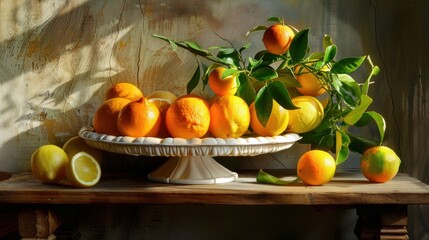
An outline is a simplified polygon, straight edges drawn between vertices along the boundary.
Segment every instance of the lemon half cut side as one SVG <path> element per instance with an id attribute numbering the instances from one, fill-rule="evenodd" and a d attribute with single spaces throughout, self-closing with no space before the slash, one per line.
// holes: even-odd
<path id="1" fill-rule="evenodd" d="M 78 152 L 72 158 L 67 166 L 66 171 L 67 177 L 71 184 L 76 187 L 91 187 L 97 184 L 101 177 L 101 168 L 99 164 L 95 158 L 85 152 Z"/>

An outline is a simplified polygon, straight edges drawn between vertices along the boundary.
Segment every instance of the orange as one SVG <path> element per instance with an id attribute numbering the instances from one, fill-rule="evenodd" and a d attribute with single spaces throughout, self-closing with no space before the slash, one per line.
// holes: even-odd
<path id="1" fill-rule="evenodd" d="M 131 101 L 136 101 L 142 98 L 143 94 L 139 88 L 131 83 L 122 82 L 116 84 L 109 88 L 106 94 L 105 99 L 105 100 L 113 98 L 119 98 L 117 97 L 129 99 Z"/>
<path id="2" fill-rule="evenodd" d="M 286 132 L 300 133 L 304 133 L 312 130 L 316 128 L 320 124 L 323 119 L 324 115 L 324 110 L 323 106 L 318 99 L 310 96 L 300 96 L 292 98 L 292 103 L 300 109 L 289 110 L 289 121 Z"/>
<path id="3" fill-rule="evenodd" d="M 290 27 L 280 24 L 276 24 L 269 27 L 269 28 L 265 30 L 262 40 L 265 47 L 269 52 L 275 54 L 279 55 L 283 54 L 287 52 L 293 39 L 295 35 L 293 31 Z"/>
<path id="4" fill-rule="evenodd" d="M 395 152 L 391 149 L 387 147 L 383 146 L 378 146 L 367 149 L 363 154 L 361 158 L 360 166 L 363 174 L 369 181 L 373 182 L 382 183 L 390 180 L 395 177 L 398 172 L 401 161 Z"/>
<path id="5" fill-rule="evenodd" d="M 210 122 L 210 114 L 208 104 L 206 100 L 198 96 L 192 95 L 186 95 L 181 97 L 180 97 L 171 105 L 167 111 L 165 120 L 167 128 L 172 137 L 184 138 L 186 139 L 203 137 L 208 131 Z"/>
<path id="6" fill-rule="evenodd" d="M 231 95 L 226 96 L 221 96 L 216 99 L 212 103 L 210 107 L 210 123 L 209 130 L 212 135 L 216 137 L 223 138 L 235 138 L 240 137 L 245 134 L 248 129 L 250 122 L 250 115 L 249 108 L 246 102 L 241 98 L 237 96 Z"/>
<path id="7" fill-rule="evenodd" d="M 301 66 L 299 66 L 295 68 L 296 79 L 301 85 L 302 86 L 296 88 L 301 94 L 316 97 L 314 96 L 319 96 L 326 92 L 326 90 L 321 83 L 318 77 L 311 72 L 306 68 Z M 300 69 L 303 68 L 302 70 Z"/>
<path id="8" fill-rule="evenodd" d="M 208 83 L 213 92 L 218 96 L 233 95 L 236 93 L 237 89 L 237 78 L 235 75 L 231 75 L 225 78 L 222 78 L 222 74 L 227 69 L 223 67 L 218 67 L 214 69 L 213 70 L 209 76 Z"/>
<path id="9" fill-rule="evenodd" d="M 93 120 L 93 126 L 95 131 L 99 133 L 112 135 L 118 136 L 121 134 L 117 128 L 117 120 L 119 113 L 123 107 L 127 104 L 131 102 L 130 100 L 123 98 L 113 98 L 107 100 L 100 105 L 95 114 Z"/>
<path id="10" fill-rule="evenodd" d="M 128 103 L 120 112 L 117 119 L 117 127 L 121 135 L 129 136 L 134 137 L 153 137 L 157 135 L 161 124 L 161 120 L 158 108 L 146 99 L 146 98 L 142 98 L 138 101 Z"/>
<path id="11" fill-rule="evenodd" d="M 320 150 L 310 150 L 305 153 L 299 158 L 297 166 L 297 175 L 305 184 L 310 185 L 316 186 L 325 184 L 329 182 L 333 177 L 335 173 L 336 169 L 336 163 L 333 157 L 328 153 L 324 151 Z"/>
<path id="12" fill-rule="evenodd" d="M 44 145 L 35 150 L 31 157 L 31 169 L 34 176 L 39 180 L 45 183 L 54 183 L 58 182 L 63 179 L 66 175 L 65 169 L 67 164 L 69 160 L 66 154 L 63 149 L 55 145 L 50 144 Z"/>
<path id="13" fill-rule="evenodd" d="M 256 110 L 254 101 L 250 106 L 250 125 L 254 132 L 261 136 L 275 136 L 280 134 L 284 132 L 288 126 L 289 116 L 289 111 L 285 109 L 274 100 L 273 99 L 273 104 L 270 116 L 265 127 L 262 125 L 257 117 Z"/>

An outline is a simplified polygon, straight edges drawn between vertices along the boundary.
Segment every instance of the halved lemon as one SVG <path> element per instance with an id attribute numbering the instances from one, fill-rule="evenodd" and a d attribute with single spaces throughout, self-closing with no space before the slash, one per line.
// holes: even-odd
<path id="1" fill-rule="evenodd" d="M 97 184 L 101 177 L 101 169 L 99 164 L 96 159 L 89 154 L 85 152 L 77 152 L 69 162 L 66 168 L 66 174 L 68 179 L 73 186 L 78 187 L 91 187 Z"/>

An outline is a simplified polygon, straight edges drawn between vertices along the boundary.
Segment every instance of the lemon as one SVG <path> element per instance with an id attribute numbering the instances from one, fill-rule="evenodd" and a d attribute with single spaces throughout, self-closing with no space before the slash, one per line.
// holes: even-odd
<path id="1" fill-rule="evenodd" d="M 323 106 L 318 99 L 310 96 L 299 96 L 292 99 L 293 104 L 300 109 L 289 110 L 289 122 L 287 128 L 287 132 L 300 133 L 304 133 L 312 130 L 316 128 L 321 122 L 324 116 L 324 110 Z"/>
<path id="2" fill-rule="evenodd" d="M 72 159 L 75 154 L 83 151 L 89 154 L 93 157 L 100 163 L 101 163 L 103 154 L 101 150 L 92 147 L 86 143 L 84 139 L 78 136 L 75 136 L 70 139 L 63 145 L 63 149 L 66 153 L 69 159 Z"/>
<path id="3" fill-rule="evenodd" d="M 255 105 L 255 102 L 252 103 L 249 108 L 250 112 L 250 125 L 254 132 L 261 136 L 275 136 L 280 134 L 284 132 L 288 126 L 289 118 L 289 110 L 285 109 L 273 99 L 273 103 L 271 113 L 266 125 L 265 127 L 260 123 L 257 117 Z"/>
<path id="4" fill-rule="evenodd" d="M 146 96 L 148 99 L 157 98 L 163 99 L 167 99 L 170 104 L 176 100 L 177 99 L 176 95 L 169 91 L 165 90 L 157 90 L 150 93 Z"/>
<path id="5" fill-rule="evenodd" d="M 66 174 L 68 179 L 73 186 L 78 187 L 91 187 L 97 184 L 101 177 L 101 169 L 99 164 L 94 157 L 85 152 L 77 152 L 69 162 L 66 168 Z"/>
<path id="6" fill-rule="evenodd" d="M 250 113 L 249 108 L 246 102 L 241 98 L 237 96 L 231 95 L 225 95 L 218 98 L 211 104 L 210 109 L 210 121 L 209 130 L 212 135 L 219 138 L 236 138 L 240 137 L 247 132 L 250 122 Z"/>
<path id="7" fill-rule="evenodd" d="M 39 180 L 45 183 L 55 183 L 61 181 L 65 176 L 65 169 L 67 164 L 69 160 L 64 150 L 56 145 L 48 144 L 40 147 L 32 154 L 31 161 L 31 169 L 34 176 Z"/>

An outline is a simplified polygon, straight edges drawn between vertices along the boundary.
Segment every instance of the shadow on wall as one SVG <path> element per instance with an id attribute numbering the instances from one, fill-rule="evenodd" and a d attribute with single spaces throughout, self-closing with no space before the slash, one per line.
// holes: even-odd
<path id="1" fill-rule="evenodd" d="M 174 11 L 165 8 L 157 9 L 155 2 L 117 1 L 108 4 L 102 1 L 87 1 L 82 4 L 77 2 L 68 2 L 61 5 L 52 13 L 45 9 L 52 16 L 40 25 L 18 34 L 0 43 L 0 60 L 4 63 L 0 68 L 0 82 L 2 86 L 2 106 L 0 112 L 1 116 L 3 139 L 1 146 L 2 157 L 11 163 L 1 163 L 0 167 L 5 170 L 20 171 L 29 169 L 29 157 L 36 147 L 48 142 L 60 145 L 71 136 L 75 135 L 81 126 L 91 123 L 93 114 L 103 99 L 106 89 L 112 84 L 119 81 L 128 81 L 140 85 L 141 74 L 140 69 L 140 52 L 135 49 L 141 47 L 142 39 L 150 36 L 142 36 L 143 16 L 150 15 L 159 10 L 174 12 L 168 16 L 173 18 L 178 14 L 188 14 L 185 7 L 179 8 Z M 14 6 L 16 12 L 12 16 L 17 16 L 22 7 Z M 28 8 L 28 15 L 34 14 L 35 9 Z M 18 21 L 10 25 L 17 25 L 22 24 Z M 15 161 L 9 161 L 13 157 Z"/>
<path id="2" fill-rule="evenodd" d="M 242 10 L 244 15 L 237 17 L 252 26 L 256 24 L 247 22 L 244 14 L 253 14 L 257 8 L 264 14 L 270 7 L 265 3 L 243 1 L 231 3 L 227 1 L 214 2 L 196 1 L 120 1 L 108 2 L 91 0 L 84 2 L 72 1 L 55 5 L 56 9 L 51 9 L 53 5 L 41 3 L 27 7 L 10 4 L 15 12 L 2 15 L 11 29 L 17 28 L 25 30 L 0 43 L 0 60 L 4 63 L 0 68 L 1 98 L 3 103 L 0 109 L 3 138 L 0 149 L 5 160 L 0 163 L 0 168 L 10 171 L 29 170 L 29 157 L 36 147 L 47 142 L 61 144 L 69 137 L 76 134 L 80 127 L 91 122 L 91 117 L 103 99 L 105 90 L 112 84 L 119 81 L 128 81 L 151 90 L 155 88 L 164 89 L 172 88 L 177 93 L 184 93 L 185 88 L 183 83 L 187 81 L 195 68 L 192 55 L 181 56 L 172 52 L 168 45 L 152 38 L 152 31 L 174 37 L 183 37 L 187 39 L 202 38 L 210 42 L 211 36 L 207 32 L 213 33 L 228 27 L 228 33 L 238 33 L 225 19 L 225 9 L 238 14 Z M 37 27 L 29 28 L 25 23 L 35 21 L 40 15 L 47 19 Z M 25 22 L 16 20 L 18 15 L 24 15 Z M 298 4 L 298 0 L 290 1 L 295 8 Z M 249 30 L 246 23 L 239 26 Z"/>

